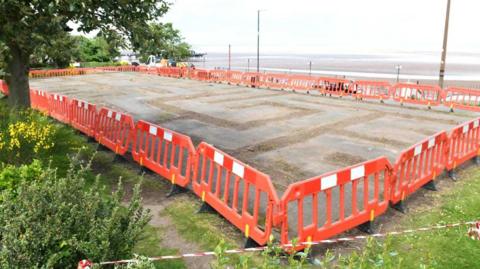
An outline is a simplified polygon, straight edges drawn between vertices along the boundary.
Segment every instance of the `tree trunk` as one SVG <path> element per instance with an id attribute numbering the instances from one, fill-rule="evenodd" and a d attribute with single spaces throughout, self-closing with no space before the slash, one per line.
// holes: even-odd
<path id="1" fill-rule="evenodd" d="M 8 102 L 10 106 L 15 107 L 30 107 L 29 80 L 28 73 L 29 75 L 29 54 L 24 52 L 17 45 L 9 46 L 10 54 L 9 60 L 7 64 L 7 75 L 6 80 L 9 87 L 9 93 Z"/>

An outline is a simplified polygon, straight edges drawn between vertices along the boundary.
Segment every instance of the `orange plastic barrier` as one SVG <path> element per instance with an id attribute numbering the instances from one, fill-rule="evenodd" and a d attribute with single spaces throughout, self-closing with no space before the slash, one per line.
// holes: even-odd
<path id="1" fill-rule="evenodd" d="M 394 204 L 403 201 L 406 197 L 414 192 L 421 187 L 428 183 L 433 182 L 443 171 L 447 162 L 448 138 L 446 132 L 443 131 L 433 136 L 429 137 L 405 150 L 401 153 L 396 162 L 394 168 L 394 172 L 395 178 L 390 200 Z"/>
<path id="2" fill-rule="evenodd" d="M 106 108 L 102 108 L 99 113 L 97 122 L 96 129 L 95 139 L 101 144 L 113 151 L 118 155 L 124 155 L 128 151 L 134 132 L 134 124 L 133 119 L 130 115 L 114 111 Z"/>
<path id="3" fill-rule="evenodd" d="M 227 71 L 225 70 L 211 70 L 210 73 L 210 81 L 220 83 L 224 83 L 228 82 L 227 75 Z"/>
<path id="4" fill-rule="evenodd" d="M 243 72 L 242 75 L 241 83 L 243 86 L 252 87 L 258 87 L 258 82 L 259 76 L 261 76 L 262 75 L 255 72 Z"/>
<path id="5" fill-rule="evenodd" d="M 460 109 L 480 112 L 480 90 L 476 89 L 471 89 L 456 87 L 450 87 L 444 91 L 443 102 L 445 106 L 450 107 L 451 111 L 452 111 L 456 108 Z"/>
<path id="6" fill-rule="evenodd" d="M 42 112 L 47 113 L 49 112 L 49 95 L 47 92 L 39 90 L 34 89 L 30 89 L 30 93 L 31 107 Z"/>
<path id="7" fill-rule="evenodd" d="M 480 130 L 479 125 L 480 119 L 476 119 L 460 125 L 453 129 L 449 136 L 448 143 L 448 161 L 446 165 L 447 170 L 451 171 L 463 163 L 471 159 L 480 155 Z"/>
<path id="8" fill-rule="evenodd" d="M 317 78 L 313 76 L 295 75 L 291 75 L 290 74 L 289 79 L 288 87 L 293 90 L 305 90 L 307 91 L 312 90 L 316 88 L 318 83 L 318 79 Z"/>
<path id="9" fill-rule="evenodd" d="M 227 79 L 229 84 L 238 85 L 239 85 L 243 82 L 242 81 L 243 72 L 239 71 L 227 71 Z"/>
<path id="10" fill-rule="evenodd" d="M 260 245 L 266 244 L 272 231 L 274 210 L 279 201 L 269 176 L 258 171 L 222 152 L 212 146 L 202 142 L 197 149 L 197 160 L 195 164 L 194 174 L 192 185 L 194 192 L 205 202 L 228 220 L 234 225 L 244 232 L 245 236 L 252 239 Z"/>
<path id="11" fill-rule="evenodd" d="M 349 92 L 353 95 L 358 99 L 378 99 L 382 101 L 390 98 L 390 89 L 391 85 L 387 82 L 381 81 L 357 81 L 354 83 L 350 84 Z"/>
<path id="12" fill-rule="evenodd" d="M 48 102 L 49 106 L 49 115 L 54 118 L 64 123 L 69 123 L 70 121 L 70 103 L 68 97 L 63 95 L 55 94 L 51 94 L 50 93 Z"/>
<path id="13" fill-rule="evenodd" d="M 259 83 L 260 87 L 263 87 L 271 89 L 287 89 L 290 84 L 289 83 L 291 76 L 283 74 L 265 73 L 267 74 L 262 74 L 259 79 Z"/>
<path id="14" fill-rule="evenodd" d="M 208 81 L 209 79 L 209 72 L 208 70 L 198 69 L 192 69 L 194 70 L 190 70 L 189 74 L 189 78 L 192 79 L 203 81 Z"/>
<path id="15" fill-rule="evenodd" d="M 429 106 L 436 106 L 440 104 L 442 97 L 442 92 L 441 88 L 435 85 L 421 85 L 404 83 L 400 83 L 395 85 L 391 89 L 391 95 L 394 100 L 401 103 L 401 104 L 406 103 L 421 104 Z"/>
<path id="16" fill-rule="evenodd" d="M 86 135 L 90 137 L 95 137 L 96 128 L 97 120 L 97 112 L 96 105 L 83 101 L 76 99 L 71 99 L 71 125 L 76 129 L 80 131 Z"/>
<path id="17" fill-rule="evenodd" d="M 383 157 L 372 160 L 309 179 L 291 184 L 283 195 L 281 202 L 282 227 L 281 232 L 281 244 L 291 243 L 293 238 L 297 238 L 301 242 L 307 242 L 323 240 L 373 220 L 388 209 L 392 168 L 387 158 Z M 296 248 L 301 250 L 305 246 L 300 246 Z"/>
<path id="18" fill-rule="evenodd" d="M 8 96 L 9 94 L 9 90 L 8 86 L 6 82 L 2 80 L 0 80 L 0 92 L 4 95 Z"/>
<path id="19" fill-rule="evenodd" d="M 146 167 L 151 170 L 169 180 L 174 184 L 184 187 L 190 183 L 191 169 L 195 161 L 196 151 L 190 138 L 184 135 L 141 120 L 136 123 L 132 153 L 133 159 L 142 166 Z"/>
<path id="20" fill-rule="evenodd" d="M 176 67 L 161 67 L 159 68 L 158 69 L 158 74 L 162 76 L 168 77 L 181 78 L 183 73 L 182 68 Z"/>
<path id="21" fill-rule="evenodd" d="M 349 81 L 350 80 L 325 77 L 318 77 L 317 80 L 317 87 L 319 92 L 323 95 L 329 95 L 344 96 L 349 94 L 349 86 L 351 82 Z"/>

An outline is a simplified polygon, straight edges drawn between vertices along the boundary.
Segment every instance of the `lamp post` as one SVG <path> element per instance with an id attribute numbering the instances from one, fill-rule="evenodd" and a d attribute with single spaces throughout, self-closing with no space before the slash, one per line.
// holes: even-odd
<path id="1" fill-rule="evenodd" d="M 310 60 L 309 65 L 309 74 L 311 77 L 312 69 L 312 63 Z"/>
<path id="2" fill-rule="evenodd" d="M 250 68 L 250 60 L 248 57 L 247 62 L 247 72 L 249 72 Z"/>
<path id="3" fill-rule="evenodd" d="M 443 88 L 444 82 L 445 68 L 446 62 L 447 44 L 448 38 L 449 22 L 450 8 L 451 0 L 447 0 L 447 8 L 445 22 L 444 31 L 444 35 L 442 53 L 440 66 L 439 79 L 439 85 L 442 89 Z"/>
<path id="4" fill-rule="evenodd" d="M 397 78 L 396 82 L 398 83 L 399 82 L 400 70 L 402 69 L 402 65 L 397 64 L 396 66 L 395 64 L 395 67 L 397 71 Z"/>
<path id="5" fill-rule="evenodd" d="M 260 65 L 259 59 L 260 51 L 259 53 L 260 45 L 260 12 L 266 10 L 257 10 L 257 73 L 259 73 Z"/>
<path id="6" fill-rule="evenodd" d="M 229 43 L 228 52 L 228 69 L 230 72 L 231 68 L 231 46 Z"/>

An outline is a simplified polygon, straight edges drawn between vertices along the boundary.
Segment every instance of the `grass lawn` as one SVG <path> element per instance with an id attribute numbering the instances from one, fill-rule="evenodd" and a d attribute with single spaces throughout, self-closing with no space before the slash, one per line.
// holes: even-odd
<path id="1" fill-rule="evenodd" d="M 396 250 L 402 258 L 404 268 L 419 268 L 419 263 L 430 264 L 432 268 L 480 268 L 480 241 L 471 240 L 467 235 L 467 226 L 460 227 L 440 230 L 435 232 L 416 233 L 415 235 L 394 237 L 392 239 L 392 249 Z M 457 223 L 455 222 L 478 220 L 480 219 L 480 168 L 476 166 L 472 166 L 459 172 L 459 181 L 454 184 L 453 188 L 430 194 L 434 207 L 420 209 L 405 215 L 399 226 L 405 228 L 425 227 L 437 224 Z"/>

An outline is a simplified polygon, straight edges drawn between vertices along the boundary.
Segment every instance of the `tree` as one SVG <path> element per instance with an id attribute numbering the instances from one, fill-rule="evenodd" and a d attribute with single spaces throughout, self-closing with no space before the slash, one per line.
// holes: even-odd
<path id="1" fill-rule="evenodd" d="M 164 58 L 170 58 L 178 60 L 182 60 L 190 56 L 190 45 L 184 42 L 179 30 L 175 29 L 171 23 L 151 23 L 148 28 L 141 29 L 137 29 L 134 31 L 133 46 L 137 48 L 143 61 L 145 61 L 151 55 L 158 55 Z"/>
<path id="2" fill-rule="evenodd" d="M 49 66 L 53 67 L 62 68 L 68 67 L 72 60 L 78 57 L 79 52 L 77 39 L 66 32 L 61 32 L 57 35 L 52 37 L 43 44 L 36 47 L 33 53 L 30 58 L 30 67 L 42 67 Z"/>
<path id="3" fill-rule="evenodd" d="M 13 106 L 30 106 L 28 77 L 30 57 L 36 48 L 46 43 L 52 37 L 71 30 L 66 23 L 73 22 L 79 24 L 79 31 L 90 32 L 97 29 L 119 33 L 131 38 L 133 29 L 148 28 L 148 23 L 160 17 L 167 12 L 169 5 L 166 0 L 101 1 L 91 1 L 71 0 L 67 1 L 39 0 L 24 1 L 12 0 L 0 0 L 0 43 L 4 43 L 8 49 L 7 66 L 7 80 L 10 90 L 9 104 Z"/>
<path id="4" fill-rule="evenodd" d="M 120 182 L 114 195 L 104 196 L 105 190 L 97 179 L 94 184 L 88 183 L 89 166 L 82 166 L 77 162 L 73 162 L 66 177 L 58 177 L 55 169 L 44 167 L 38 176 L 38 169 L 28 173 L 18 172 L 19 184 L 15 190 L 7 190 L 0 194 L 0 252 L 0 268 L 73 268 L 78 261 L 86 258 L 96 261 L 114 260 L 133 256 L 132 252 L 150 218 L 148 211 L 142 208 L 140 195 L 139 184 L 135 187 L 130 201 L 124 206 L 123 188 Z M 7 177 L 13 177 L 9 171 Z M 22 170 L 31 171 L 29 167 Z M 37 176 L 33 181 L 32 174 Z M 24 177 L 31 178 L 25 181 Z"/>

